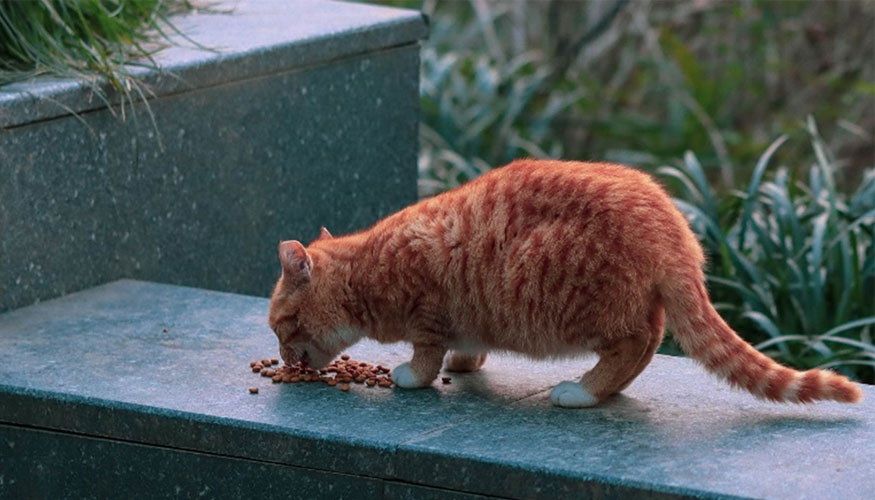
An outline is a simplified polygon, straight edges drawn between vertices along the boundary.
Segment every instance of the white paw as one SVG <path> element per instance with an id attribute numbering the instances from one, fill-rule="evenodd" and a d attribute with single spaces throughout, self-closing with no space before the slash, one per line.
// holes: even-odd
<path id="1" fill-rule="evenodd" d="M 594 406 L 599 402 L 582 387 L 580 383 L 572 381 L 563 381 L 553 388 L 550 395 L 550 399 L 553 405 L 568 408 L 580 408 Z"/>
<path id="2" fill-rule="evenodd" d="M 392 380 L 398 387 L 405 388 L 420 388 L 429 385 L 418 381 L 410 366 L 409 362 L 400 365 L 395 368 L 392 373 Z"/>

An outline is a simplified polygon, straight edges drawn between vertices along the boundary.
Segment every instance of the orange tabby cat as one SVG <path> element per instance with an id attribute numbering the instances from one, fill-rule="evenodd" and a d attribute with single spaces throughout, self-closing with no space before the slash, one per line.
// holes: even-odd
<path id="1" fill-rule="evenodd" d="M 282 358 L 288 363 L 301 361 L 319 368 L 364 336 L 383 342 L 407 341 L 414 345 L 412 360 L 395 368 L 392 379 L 402 388 L 428 387 L 437 376 L 448 351 L 447 370 L 477 371 L 490 350 L 514 351 L 535 358 L 553 358 L 595 352 L 601 360 L 578 381 L 560 382 L 550 393 L 553 404 L 564 407 L 590 407 L 628 386 L 650 361 L 661 342 L 666 318 L 683 350 L 715 374 L 763 399 L 803 403 L 823 399 L 857 403 L 862 397 L 861 389 L 839 374 L 821 370 L 800 372 L 781 366 L 743 341 L 720 317 L 709 301 L 703 274 L 704 254 L 687 222 L 658 184 L 644 173 L 618 165 L 553 161 L 521 160 L 492 171 L 459 188 L 418 203 L 384 219 L 368 230 L 335 239 L 326 231 L 307 248 L 297 241 L 280 242 L 279 253 L 283 271 L 271 299 L 269 321 L 279 340 Z"/>

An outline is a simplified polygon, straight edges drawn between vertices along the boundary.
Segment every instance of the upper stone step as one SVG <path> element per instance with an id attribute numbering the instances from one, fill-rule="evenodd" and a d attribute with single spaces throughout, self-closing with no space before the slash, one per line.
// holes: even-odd
<path id="1" fill-rule="evenodd" d="M 357 3 L 325 0 L 226 0 L 210 3 L 210 8 L 172 17 L 173 26 L 186 36 L 166 30 L 177 45 L 172 45 L 157 53 L 154 58 L 164 72 L 160 73 L 141 67 L 131 67 L 130 71 L 145 78 L 154 97 L 321 64 L 351 56 L 414 43 L 428 35 L 427 24 L 421 14 L 415 11 Z M 35 80 L 3 86 L 0 90 L 0 129 L 73 113 L 79 113 L 104 107 L 104 102 L 93 97 L 90 87 L 81 81 L 65 78 L 41 77 Z"/>
<path id="2" fill-rule="evenodd" d="M 82 81 L 44 78 L 0 88 L 0 313 L 124 277 L 255 295 L 268 295 L 278 274 L 277 240 L 296 239 L 309 243 L 324 225 L 337 235 L 359 230 L 417 200 L 417 137 L 419 122 L 419 41 L 428 31 L 420 12 L 348 2 L 321 0 L 234 0 L 173 19 L 176 27 L 212 51 L 195 48 L 186 40 L 157 54 L 164 73 L 142 70 L 154 96 L 127 109 L 126 121 L 114 116 Z"/>
<path id="3" fill-rule="evenodd" d="M 382 481 L 385 489 L 403 484 L 440 487 L 449 499 L 451 491 L 516 498 L 596 497 L 601 498 L 819 498 L 870 499 L 874 490 L 875 389 L 866 385 L 863 405 L 851 406 L 829 403 L 806 406 L 768 404 L 725 387 L 688 359 L 659 356 L 625 392 L 595 409 L 569 410 L 551 407 L 548 390 L 559 381 L 578 377 L 593 362 L 570 360 L 542 364 L 508 356 L 492 356 L 479 374 L 449 374 L 452 383 L 414 391 L 354 386 L 346 393 L 323 384 L 276 384 L 251 372 L 248 361 L 277 356 L 276 338 L 266 325 L 267 299 L 136 281 L 119 281 L 0 315 L 0 425 L 89 436 L 352 475 L 350 480 Z M 348 351 L 356 359 L 393 366 L 410 357 L 409 347 L 363 342 Z M 0 438 L 0 464 L 16 459 Z M 8 472 L 0 487 L 0 498 L 13 491 Z M 47 485 L 30 484 L 27 491 L 39 491 Z"/>

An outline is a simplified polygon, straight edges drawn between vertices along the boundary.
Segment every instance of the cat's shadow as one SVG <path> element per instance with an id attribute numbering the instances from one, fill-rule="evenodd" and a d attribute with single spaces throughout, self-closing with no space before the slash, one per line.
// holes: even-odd
<path id="1" fill-rule="evenodd" d="M 470 397 L 495 404 L 499 409 L 488 412 L 483 418 L 488 418 L 497 411 L 505 418 L 515 413 L 519 418 L 530 419 L 589 421 L 593 420 L 614 422 L 619 424 L 640 426 L 641 430 L 662 428 L 670 414 L 679 410 L 677 404 L 633 397 L 622 393 L 611 396 L 594 408 L 571 409 L 559 408 L 550 405 L 549 394 L 552 386 L 531 389 L 525 393 L 503 391 L 504 385 L 493 380 L 483 372 L 475 372 L 453 377 L 453 383 L 458 385 L 451 397 Z M 707 426 L 710 421 L 721 428 L 747 435 L 780 433 L 791 431 L 844 433 L 867 425 L 865 420 L 835 408 L 801 407 L 779 405 L 759 408 L 727 408 L 727 414 L 717 419 L 715 414 L 707 412 L 697 416 L 691 403 L 691 412 L 683 417 Z M 447 396 L 434 393 L 434 397 L 442 398 Z"/>

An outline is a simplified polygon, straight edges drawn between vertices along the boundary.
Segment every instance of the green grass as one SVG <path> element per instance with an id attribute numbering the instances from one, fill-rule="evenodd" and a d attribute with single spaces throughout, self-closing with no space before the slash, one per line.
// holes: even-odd
<path id="1" fill-rule="evenodd" d="M 152 55 L 170 42 L 170 34 L 176 30 L 166 17 L 170 14 L 191 9 L 193 5 L 187 0 L 33 0 L 26 1 L 0 0 L 0 85 L 26 80 L 45 74 L 74 78 L 86 82 L 111 111 L 116 112 L 108 92 L 115 92 L 120 102 L 117 111 L 123 119 L 126 111 L 135 101 L 145 101 L 150 94 L 148 86 L 130 71 L 132 67 L 141 66 L 159 69 Z"/>
<path id="2" fill-rule="evenodd" d="M 788 168 L 769 169 L 774 153 L 785 144 L 787 137 L 783 136 L 771 144 L 756 162 L 746 186 L 721 198 L 716 195 L 695 155 L 688 153 L 677 167 L 661 167 L 657 172 L 680 192 L 674 203 L 687 215 L 710 257 L 708 282 L 712 297 L 721 313 L 744 338 L 779 361 L 800 369 L 833 368 L 862 382 L 875 383 L 875 202 L 875 169 L 865 169 L 861 183 L 854 193 L 844 194 L 836 189 L 836 165 L 816 127 L 814 120 L 809 118 L 807 126 L 815 161 L 805 175 L 796 175 Z"/>

